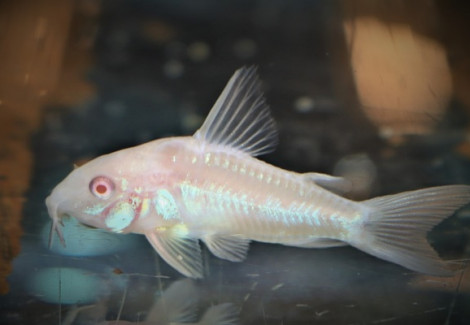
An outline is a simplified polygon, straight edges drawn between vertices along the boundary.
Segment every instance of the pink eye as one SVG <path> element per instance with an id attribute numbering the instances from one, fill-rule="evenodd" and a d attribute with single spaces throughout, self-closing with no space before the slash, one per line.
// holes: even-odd
<path id="1" fill-rule="evenodd" d="M 97 177 L 96 177 L 90 182 L 89 187 L 92 194 L 101 199 L 106 199 L 110 197 L 114 190 L 114 184 L 110 178 L 103 176 L 99 176 Z"/>

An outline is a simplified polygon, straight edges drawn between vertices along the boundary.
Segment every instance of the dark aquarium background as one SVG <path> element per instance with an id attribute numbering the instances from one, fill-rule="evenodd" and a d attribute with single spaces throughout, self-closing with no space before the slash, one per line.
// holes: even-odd
<path id="1" fill-rule="evenodd" d="M 75 0 L 5 0 L 0 3 L 0 324 L 94 324 L 114 320 L 141 322 L 147 319 L 153 324 L 190 323 L 210 324 L 208 314 L 217 311 L 221 317 L 217 324 L 468 324 L 470 320 L 470 206 L 464 207 L 431 231 L 427 238 L 435 248 L 457 271 L 453 277 L 442 278 L 419 274 L 375 258 L 350 247 L 308 249 L 252 243 L 246 261 L 237 264 L 216 258 L 203 246 L 206 277 L 199 281 L 187 280 L 158 257 L 142 235 L 115 235 L 86 227 L 71 219 L 65 221 L 66 248 L 56 242 L 48 249 L 50 221 L 44 202 L 53 187 L 78 165 L 100 155 L 166 136 L 190 135 L 197 130 L 233 72 L 243 66 L 257 65 L 262 87 L 279 130 L 280 142 L 276 151 L 260 158 L 266 162 L 297 172 L 320 172 L 350 178 L 354 190 L 345 195 L 356 200 L 431 186 L 451 184 L 470 184 L 470 6 L 466 1 L 422 0 L 411 1 L 399 0 L 237 0 Z"/>

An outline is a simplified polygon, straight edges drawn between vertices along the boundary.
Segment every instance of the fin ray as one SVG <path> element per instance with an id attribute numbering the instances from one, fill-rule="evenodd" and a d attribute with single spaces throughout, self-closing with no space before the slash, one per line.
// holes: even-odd
<path id="1" fill-rule="evenodd" d="M 434 226 L 450 215 L 456 210 L 470 201 L 470 186 L 462 185 L 449 185 L 412 191 L 370 199 L 362 202 L 370 209 L 369 218 L 363 222 L 350 244 L 372 255 L 400 265 L 412 270 L 428 274 L 443 276 L 448 276 L 453 274 L 427 241 L 426 234 Z"/>
<path id="2" fill-rule="evenodd" d="M 161 257 L 170 265 L 184 275 L 193 278 L 203 278 L 203 273 L 202 258 L 201 251 L 198 239 L 181 237 L 171 232 L 171 229 L 164 232 L 155 232 L 147 233 L 146 236 L 148 240 Z"/>
<path id="3" fill-rule="evenodd" d="M 235 72 L 214 105 L 200 129 L 194 134 L 194 138 L 206 141 L 210 143 L 228 146 L 241 150 L 253 156 L 259 155 L 270 152 L 274 149 L 277 143 L 277 131 L 275 123 L 270 114 L 269 107 L 266 103 L 262 92 L 260 82 L 257 76 L 255 67 L 243 67 Z"/>
<path id="4" fill-rule="evenodd" d="M 229 236 L 210 235 L 212 236 L 206 236 L 203 240 L 206 245 L 211 252 L 216 256 L 222 259 L 228 260 L 234 262 L 238 262 L 243 261 L 246 257 L 249 246 L 250 240 L 235 235 Z"/>

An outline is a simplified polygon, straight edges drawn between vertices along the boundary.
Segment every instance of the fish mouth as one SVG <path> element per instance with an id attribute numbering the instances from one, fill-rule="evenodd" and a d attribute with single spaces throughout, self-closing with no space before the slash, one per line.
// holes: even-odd
<path id="1" fill-rule="evenodd" d="M 65 226 L 64 225 L 62 219 L 66 215 L 59 212 L 59 204 L 55 204 L 50 196 L 46 198 L 46 205 L 50 216 L 52 220 L 51 228 L 50 230 L 48 244 L 48 248 L 51 249 L 54 237 L 54 233 L 56 233 L 63 247 L 66 247 L 65 239 L 64 238 L 61 227 Z"/>

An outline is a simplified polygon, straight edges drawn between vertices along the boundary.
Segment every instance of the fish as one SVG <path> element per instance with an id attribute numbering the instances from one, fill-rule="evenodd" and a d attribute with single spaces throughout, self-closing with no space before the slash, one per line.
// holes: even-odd
<path id="1" fill-rule="evenodd" d="M 234 325 L 239 324 L 239 310 L 234 304 L 226 302 L 210 306 L 202 315 L 198 321 L 200 299 L 200 295 L 199 291 L 191 279 L 183 279 L 172 283 L 169 287 L 165 289 L 159 297 L 155 299 L 151 307 L 148 311 L 143 321 L 135 322 L 118 319 L 114 320 L 104 320 L 108 311 L 107 305 L 108 301 L 104 299 L 96 304 L 71 308 L 66 315 L 64 321 L 64 325 L 96 324 L 103 325 L 124 325 L 128 324 L 141 325 L 176 325 L 180 324 L 193 325 Z"/>
<path id="2" fill-rule="evenodd" d="M 163 138 L 101 156 L 75 169 L 58 184 L 46 199 L 46 205 L 52 221 L 50 242 L 55 232 L 64 245 L 61 227 L 64 216 L 72 216 L 84 224 L 116 233 L 135 233 L 144 235 L 159 255 L 172 267 L 187 277 L 200 278 L 204 277 L 200 241 L 204 243 L 212 254 L 219 258 L 234 262 L 245 260 L 251 241 L 277 244 L 305 248 L 325 248 L 349 245 L 371 255 L 421 273 L 448 277 L 453 273 L 428 242 L 425 236 L 433 227 L 470 201 L 470 185 L 446 185 L 415 190 L 358 201 L 347 199 L 343 194 L 349 183 L 346 179 L 316 172 L 301 173 L 285 170 L 262 161 L 256 157 L 273 151 L 278 141 L 278 131 L 263 93 L 256 66 L 239 68 L 230 79 L 199 129 L 193 135 Z"/>

